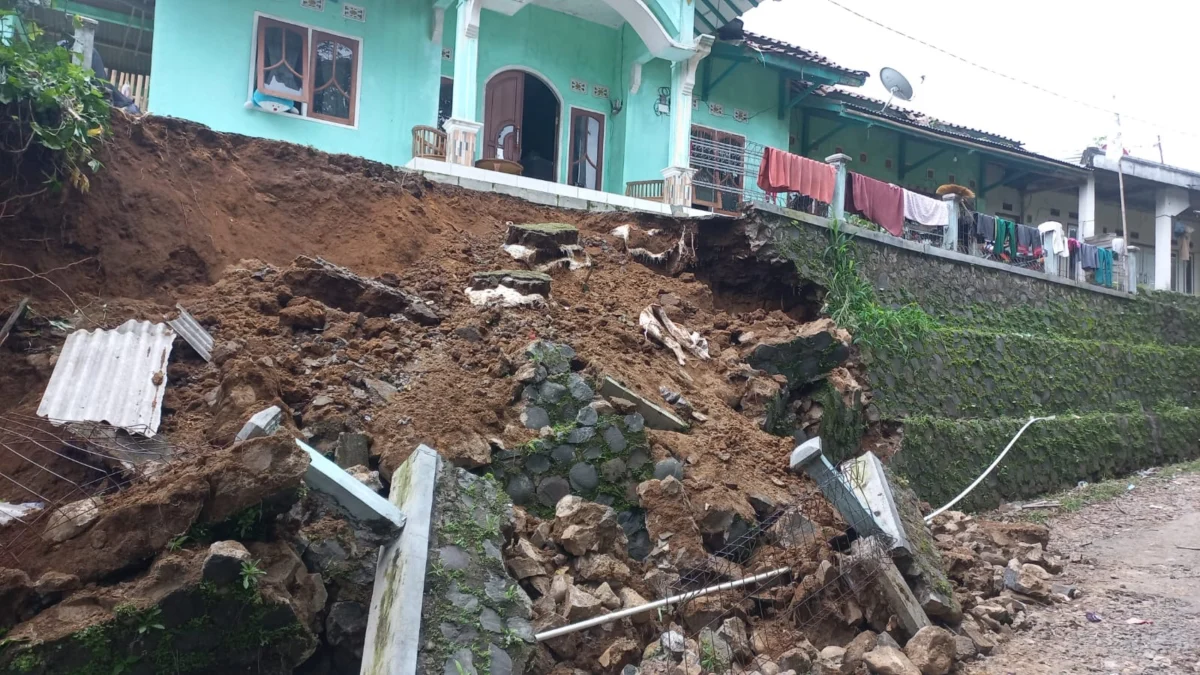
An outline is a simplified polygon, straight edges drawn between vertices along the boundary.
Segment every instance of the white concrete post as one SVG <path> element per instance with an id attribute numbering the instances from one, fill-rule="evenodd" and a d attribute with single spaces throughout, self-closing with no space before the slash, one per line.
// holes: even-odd
<path id="1" fill-rule="evenodd" d="M 947 206 L 948 220 L 943 237 L 943 248 L 954 251 L 957 250 L 958 239 L 959 211 L 959 200 L 956 194 L 948 194 L 941 197 Z"/>
<path id="2" fill-rule="evenodd" d="M 835 166 L 836 174 L 833 201 L 830 206 L 830 218 L 839 222 L 844 221 L 845 213 L 846 184 L 848 177 L 848 171 L 847 164 L 853 160 L 847 155 L 839 153 L 830 156 L 825 159 L 826 162 Z"/>
<path id="3" fill-rule="evenodd" d="M 1171 290 L 1171 255 L 1173 247 L 1173 218 L 1189 207 L 1189 195 L 1186 189 L 1172 186 L 1156 189 L 1155 236 L 1155 275 L 1154 284 L 1155 290 Z"/>
<path id="4" fill-rule="evenodd" d="M 690 155 L 693 93 L 699 63 L 710 53 L 714 40 L 713 36 L 703 35 L 696 41 L 692 55 L 687 59 L 672 63 L 672 81 L 670 105 L 670 133 L 668 141 L 668 166 L 661 171 L 664 179 L 664 200 L 668 205 L 690 207 L 692 203 L 692 181 L 695 171 L 690 165 Z"/>
<path id="5" fill-rule="evenodd" d="M 76 55 L 75 59 L 78 65 L 86 69 L 91 67 L 94 48 L 95 34 L 99 22 L 88 17 L 78 16 L 80 23 L 74 34 L 74 44 L 72 50 Z M 97 72 L 97 76 L 103 77 L 103 74 Z"/>
<path id="6" fill-rule="evenodd" d="M 1126 254 L 1124 255 L 1126 279 L 1126 290 L 1132 294 L 1137 294 L 1137 256 L 1134 254 L 1141 249 L 1130 246 L 1126 243 Z"/>
<path id="7" fill-rule="evenodd" d="M 477 76 L 479 24 L 483 0 L 458 0 L 455 43 L 452 116 L 443 124 L 447 135 L 447 162 L 469 166 L 473 165 L 476 157 L 481 123 L 476 120 L 478 96 Z"/>
<path id="8" fill-rule="evenodd" d="M 853 491 L 841 474 L 837 472 L 827 458 L 823 455 L 821 438 L 817 437 L 809 440 L 795 448 L 790 457 L 790 466 L 793 472 L 804 472 L 817 486 L 826 498 L 836 507 L 847 523 L 853 527 L 860 537 L 869 537 L 882 531 L 873 515 L 863 504 Z"/>
<path id="9" fill-rule="evenodd" d="M 1085 240 L 1095 235 L 1095 202 L 1096 186 L 1094 174 L 1089 173 L 1085 183 L 1078 188 L 1078 204 L 1079 238 Z"/>

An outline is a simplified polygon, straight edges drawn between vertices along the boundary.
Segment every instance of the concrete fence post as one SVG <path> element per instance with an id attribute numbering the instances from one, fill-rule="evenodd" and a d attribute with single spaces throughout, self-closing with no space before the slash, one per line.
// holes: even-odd
<path id="1" fill-rule="evenodd" d="M 833 201 L 830 206 L 830 218 L 840 222 L 845 220 L 845 208 L 846 186 L 848 175 L 847 163 L 852 160 L 848 155 L 840 153 L 825 158 L 827 163 L 834 165 L 836 174 Z"/>
<path id="2" fill-rule="evenodd" d="M 837 471 L 823 454 L 821 438 L 810 439 L 796 448 L 790 458 L 790 466 L 793 472 L 803 471 L 816 484 L 823 494 L 838 510 L 846 521 L 854 528 L 858 535 L 864 538 L 882 532 L 871 512 L 866 509 L 841 474 Z"/>
<path id="3" fill-rule="evenodd" d="M 957 250 L 960 204 L 957 195 L 949 194 L 942 197 L 947 206 L 948 220 L 943 237 L 943 248 L 950 250 Z"/>
<path id="4" fill-rule="evenodd" d="M 74 33 L 74 42 L 72 50 L 76 55 L 77 64 L 86 69 L 91 67 L 95 40 L 95 36 L 98 25 L 98 20 L 80 16 L 80 22 Z M 105 77 L 104 73 L 97 73 L 97 77 Z"/>

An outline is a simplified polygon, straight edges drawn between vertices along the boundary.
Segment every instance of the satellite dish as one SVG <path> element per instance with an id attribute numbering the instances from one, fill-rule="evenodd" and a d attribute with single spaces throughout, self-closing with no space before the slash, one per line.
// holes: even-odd
<path id="1" fill-rule="evenodd" d="M 914 93 L 911 83 L 898 71 L 889 67 L 883 67 L 880 72 L 880 79 L 883 85 L 890 93 L 888 101 L 880 112 L 886 111 L 893 99 L 898 98 L 904 101 L 910 101 Z"/>

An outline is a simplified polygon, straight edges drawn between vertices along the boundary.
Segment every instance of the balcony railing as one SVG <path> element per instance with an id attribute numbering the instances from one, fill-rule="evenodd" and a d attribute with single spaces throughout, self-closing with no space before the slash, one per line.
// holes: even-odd
<path id="1" fill-rule="evenodd" d="M 663 202 L 664 187 L 665 181 L 660 179 L 658 180 L 632 181 L 627 183 L 625 195 L 629 197 L 659 202 Z"/>

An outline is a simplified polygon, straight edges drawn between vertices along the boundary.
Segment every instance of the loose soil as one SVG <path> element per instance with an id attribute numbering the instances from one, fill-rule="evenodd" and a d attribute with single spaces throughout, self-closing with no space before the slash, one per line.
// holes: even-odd
<path id="1" fill-rule="evenodd" d="M 1066 558 L 1075 553 L 1084 557 L 1081 563 L 1067 565 L 1065 574 L 1056 582 L 1076 585 L 1084 592 L 1081 598 L 1036 612 L 1032 630 L 1018 634 L 989 659 L 966 668 L 971 675 L 1061 675 L 1079 673 L 1101 673 L 1119 675 L 1200 673 L 1200 549 L 1200 474 L 1189 473 L 1168 480 L 1140 482 L 1135 489 L 1115 499 L 1087 506 L 1076 512 L 1051 518 L 1049 524 L 1052 534 L 1051 549 Z M 1099 615 L 1101 622 L 1088 621 L 1087 611 Z M 1130 624 L 1135 618 L 1147 622 Z"/>

